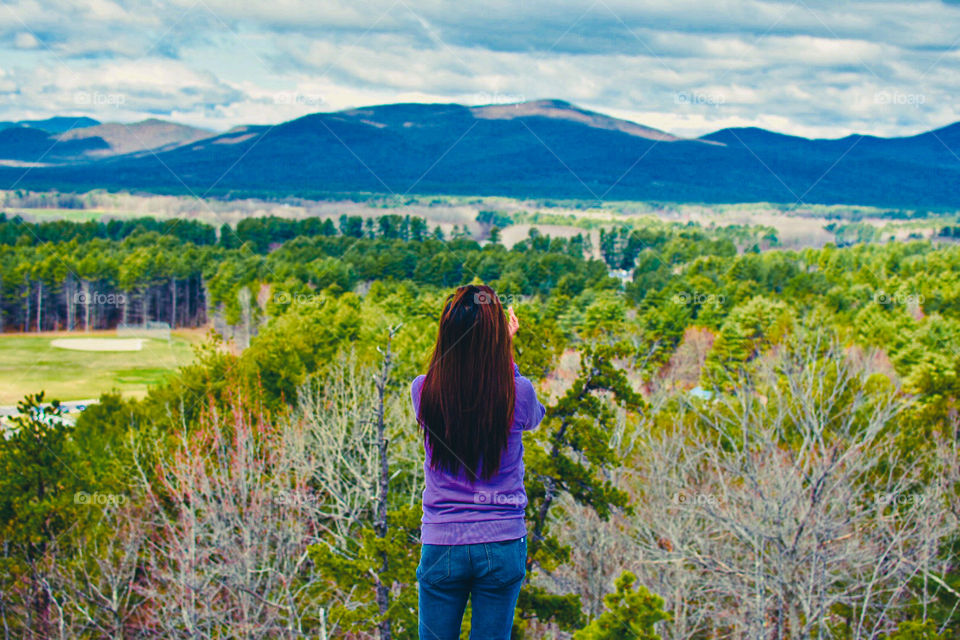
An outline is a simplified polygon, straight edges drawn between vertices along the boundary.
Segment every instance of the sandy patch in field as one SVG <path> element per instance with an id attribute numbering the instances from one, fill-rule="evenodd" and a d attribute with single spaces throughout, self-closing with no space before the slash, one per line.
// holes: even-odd
<path id="1" fill-rule="evenodd" d="M 83 351 L 138 351 L 142 350 L 145 339 L 139 338 L 69 338 L 65 339 L 56 339 L 51 341 L 51 346 L 64 349 Z"/>

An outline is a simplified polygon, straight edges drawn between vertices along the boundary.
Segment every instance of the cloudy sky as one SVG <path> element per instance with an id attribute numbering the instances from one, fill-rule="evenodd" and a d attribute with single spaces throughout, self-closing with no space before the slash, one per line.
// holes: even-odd
<path id="1" fill-rule="evenodd" d="M 836 137 L 855 132 L 902 136 L 960 121 L 960 0 L 857 1 L 853 0 L 444 0 L 131 0 L 0 0 L 0 119 L 40 118 L 55 115 L 88 115 L 104 121 L 129 122 L 156 116 L 219 130 L 246 123 L 273 123 L 313 112 L 400 101 L 482 103 L 556 98 L 683 135 L 699 135 L 727 126 L 757 126 L 805 136 Z"/>

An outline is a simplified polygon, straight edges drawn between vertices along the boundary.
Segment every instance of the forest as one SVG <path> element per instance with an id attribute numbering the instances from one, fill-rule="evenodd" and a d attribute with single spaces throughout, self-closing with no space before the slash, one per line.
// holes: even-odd
<path id="1" fill-rule="evenodd" d="M 460 283 L 487 282 L 521 319 L 514 357 L 547 406 L 547 418 L 525 441 L 529 558 L 513 631 L 518 638 L 709 640 L 718 638 L 935 640 L 960 637 L 960 416 L 960 246 L 926 240 L 782 250 L 768 227 L 707 227 L 645 219 L 602 230 L 595 248 L 589 234 L 557 239 L 536 231 L 510 249 L 501 244 L 495 218 L 483 243 L 459 229 L 445 233 L 418 217 L 251 218 L 220 228 L 192 221 L 29 222 L 0 214 L 0 320 L 4 331 L 92 330 L 148 322 L 219 327 L 189 365 L 138 401 L 107 392 L 70 424 L 42 389 L 25 399 L 0 443 L 0 610 L 4 638 L 416 638 L 422 443 L 409 402 L 409 383 L 427 364 L 443 300 Z"/>

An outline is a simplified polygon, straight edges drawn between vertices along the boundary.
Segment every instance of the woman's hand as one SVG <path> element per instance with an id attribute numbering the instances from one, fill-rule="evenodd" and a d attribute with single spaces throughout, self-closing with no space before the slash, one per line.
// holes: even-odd
<path id="1" fill-rule="evenodd" d="M 512 306 L 508 307 L 508 331 L 511 339 L 515 336 L 519 329 L 519 321 L 516 315 Z"/>

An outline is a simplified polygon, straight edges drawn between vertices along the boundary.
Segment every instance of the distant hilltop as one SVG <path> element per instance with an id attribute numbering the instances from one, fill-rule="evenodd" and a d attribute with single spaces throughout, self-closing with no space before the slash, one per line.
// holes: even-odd
<path id="1" fill-rule="evenodd" d="M 156 119 L 131 124 L 103 123 L 87 118 L 60 117 L 36 121 L 0 122 L 0 188 L 79 190 L 107 188 L 217 195 L 251 191 L 286 195 L 317 195 L 348 192 L 450 194 L 685 202 L 752 202 L 843 204 L 920 209 L 960 208 L 960 123 L 913 136 L 894 138 L 855 135 L 837 139 L 808 139 L 755 128 L 728 128 L 692 139 L 578 107 L 562 100 L 540 100 L 522 103 L 469 106 L 454 104 L 388 104 L 310 115 L 279 124 L 239 126 L 223 134 Z"/>

